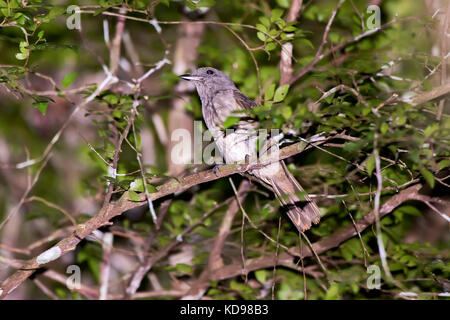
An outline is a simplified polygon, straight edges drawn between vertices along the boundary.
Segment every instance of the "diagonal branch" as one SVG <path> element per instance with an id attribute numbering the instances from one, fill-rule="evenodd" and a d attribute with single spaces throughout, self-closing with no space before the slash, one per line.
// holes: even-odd
<path id="1" fill-rule="evenodd" d="M 38 269 L 50 262 L 58 259 L 63 255 L 75 249 L 78 243 L 94 231 L 102 226 L 109 225 L 109 220 L 121 214 L 126 211 L 147 204 L 145 195 L 141 195 L 141 201 L 135 202 L 130 200 L 127 191 L 119 200 L 113 203 L 105 202 L 101 210 L 93 217 L 85 223 L 77 225 L 74 232 L 69 236 L 58 242 L 56 245 L 24 264 L 21 269 L 17 271 L 3 282 L 0 286 L 0 299 L 2 299 L 16 288 L 29 277 Z M 223 165 L 215 174 L 213 170 L 208 170 L 182 178 L 177 181 L 170 181 L 158 187 L 157 192 L 150 194 L 152 201 L 174 193 L 185 190 L 193 186 L 237 173 L 240 173 L 266 165 L 271 162 L 273 162 L 290 157 L 310 148 L 314 145 L 320 144 L 335 136 L 327 138 L 324 138 L 312 143 L 299 142 L 290 146 L 281 149 L 277 158 L 269 158 L 266 163 L 236 164 Z"/>

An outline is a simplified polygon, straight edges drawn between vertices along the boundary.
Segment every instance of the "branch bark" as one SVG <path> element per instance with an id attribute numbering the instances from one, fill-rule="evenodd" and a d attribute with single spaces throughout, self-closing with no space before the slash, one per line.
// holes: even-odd
<path id="1" fill-rule="evenodd" d="M 413 99 L 411 103 L 414 106 L 416 106 L 446 95 L 450 93 L 450 82 L 445 84 L 438 87 L 431 89 L 433 90 L 423 92 L 419 94 L 414 98 Z"/>
<path id="2" fill-rule="evenodd" d="M 357 233 L 362 231 L 374 223 L 376 219 L 375 214 L 375 210 L 371 212 L 356 222 L 356 227 L 352 224 L 338 231 L 332 235 L 324 239 L 318 241 L 312 244 L 313 249 L 318 255 L 338 246 L 345 241 L 357 235 Z M 419 195 L 418 191 L 422 188 L 422 184 L 416 184 L 400 192 L 392 197 L 383 204 L 380 209 L 380 218 L 390 213 L 397 207 L 403 203 L 410 200 L 417 200 L 418 197 L 423 201 L 423 196 Z M 303 247 L 301 256 L 299 247 L 291 247 L 288 252 L 280 253 L 278 257 L 278 265 L 283 265 L 290 266 L 294 264 L 293 260 L 295 256 L 305 258 L 314 255 L 310 247 Z M 234 264 L 223 267 L 219 270 L 215 270 L 211 276 L 210 280 L 214 281 L 227 279 L 242 274 L 242 268 L 240 264 Z M 246 270 L 247 272 L 265 268 L 269 268 L 273 267 L 273 255 L 269 255 L 253 259 L 247 260 Z"/>
<path id="3" fill-rule="evenodd" d="M 106 203 L 97 214 L 85 223 L 79 224 L 71 235 L 58 242 L 55 246 L 28 261 L 18 270 L 3 282 L 0 286 L 0 300 L 12 292 L 38 269 L 59 258 L 63 255 L 75 249 L 78 243 L 100 227 L 112 224 L 108 221 L 128 210 L 147 204 L 144 193 L 139 202 L 130 201 L 128 192 L 125 192 L 120 199 L 112 203 Z M 234 164 L 225 165 L 214 173 L 212 169 L 182 178 L 177 181 L 170 181 L 157 188 L 157 192 L 150 194 L 152 201 L 174 193 L 185 190 L 193 186 L 237 173 L 240 173 L 263 166 L 269 163 L 293 156 L 317 145 L 340 136 L 336 135 L 310 143 L 300 142 L 281 149 L 277 158 L 268 159 L 266 163 Z M 355 226 L 351 225 L 334 236 L 320 241 L 312 246 L 318 253 L 324 252 L 356 234 Z M 416 185 L 401 192 L 387 201 L 380 210 L 380 217 L 386 214 L 401 203 L 414 198 L 420 185 Z M 358 230 L 362 230 L 374 222 L 373 212 L 364 218 L 357 222 Z M 231 272 L 225 267 L 220 271 L 214 272 L 214 277 L 221 278 L 220 274 L 229 274 Z M 306 248 L 303 255 L 308 257 L 312 253 Z M 295 248 L 291 248 L 290 254 L 299 255 Z M 279 262 L 285 257 L 281 253 Z M 269 261 L 273 266 L 273 256 Z"/>
<path id="4" fill-rule="evenodd" d="M 93 217 L 85 223 L 77 225 L 74 232 L 69 236 L 58 242 L 56 245 L 25 263 L 20 270 L 17 271 L 3 282 L 0 286 L 0 299 L 2 299 L 14 290 L 37 270 L 50 262 L 58 259 L 63 255 L 75 249 L 78 243 L 98 228 L 110 224 L 109 220 L 119 215 L 128 210 L 147 204 L 145 194 L 141 194 L 139 202 L 131 201 L 126 191 L 118 201 L 112 203 L 106 202 L 100 211 Z M 193 186 L 237 173 L 240 173 L 263 166 L 269 163 L 290 157 L 310 148 L 314 145 L 320 144 L 333 137 L 330 137 L 311 143 L 300 142 L 281 149 L 279 153 L 279 157 L 275 159 L 270 159 L 267 163 L 233 164 L 225 165 L 215 172 L 212 170 L 205 171 L 182 178 L 177 181 L 170 181 L 158 187 L 156 192 L 149 195 L 152 201 L 177 192 L 185 190 Z"/>
<path id="5" fill-rule="evenodd" d="M 289 83 L 292 76 L 293 71 L 292 66 L 292 62 L 293 46 L 291 42 L 286 42 L 288 43 L 283 44 L 281 48 L 280 73 L 281 73 L 280 80 L 280 86 Z M 286 20 L 288 23 L 296 20 L 302 6 L 303 0 L 293 0 L 290 7 L 289 11 L 286 17 Z"/>

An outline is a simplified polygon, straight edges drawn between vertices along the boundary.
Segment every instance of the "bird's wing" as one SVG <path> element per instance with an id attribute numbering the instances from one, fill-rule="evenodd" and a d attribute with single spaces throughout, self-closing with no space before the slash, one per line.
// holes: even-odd
<path id="1" fill-rule="evenodd" d="M 241 92 L 238 90 L 234 90 L 233 92 L 233 96 L 237 104 L 240 108 L 241 109 L 251 109 L 257 106 L 257 104 L 256 103 Z"/>
<path id="2" fill-rule="evenodd" d="M 239 122 L 230 128 L 254 129 L 257 125 L 257 122 L 246 113 L 245 111 L 257 106 L 258 105 L 238 90 L 225 90 L 215 94 L 213 99 L 214 113 L 213 121 L 217 126 L 221 127 L 228 117 L 236 117 L 241 118 Z"/>

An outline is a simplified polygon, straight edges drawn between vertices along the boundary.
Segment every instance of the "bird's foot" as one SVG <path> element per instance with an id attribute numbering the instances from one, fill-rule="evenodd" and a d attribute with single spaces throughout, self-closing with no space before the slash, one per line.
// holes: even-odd
<path id="1" fill-rule="evenodd" d="M 216 164 L 213 168 L 213 172 L 216 176 L 218 175 L 217 172 L 220 168 L 221 167 L 225 165 L 226 164 Z"/>
<path id="2" fill-rule="evenodd" d="M 250 156 L 251 155 L 247 154 L 245 156 L 245 163 L 246 165 L 250 164 Z"/>

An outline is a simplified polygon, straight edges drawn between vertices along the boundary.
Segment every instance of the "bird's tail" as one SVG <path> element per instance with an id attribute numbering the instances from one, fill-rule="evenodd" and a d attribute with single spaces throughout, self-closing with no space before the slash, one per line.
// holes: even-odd
<path id="1" fill-rule="evenodd" d="M 304 192 L 304 190 L 288 170 L 283 161 L 279 161 L 282 167 L 278 172 L 275 179 L 271 179 L 271 184 L 276 195 L 279 200 L 285 208 L 289 217 L 299 231 L 303 232 L 307 230 L 311 227 L 311 222 L 315 224 L 319 223 L 320 219 L 320 211 L 316 203 L 312 201 L 306 193 L 304 193 L 303 201 L 299 197 L 298 192 Z"/>

